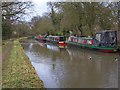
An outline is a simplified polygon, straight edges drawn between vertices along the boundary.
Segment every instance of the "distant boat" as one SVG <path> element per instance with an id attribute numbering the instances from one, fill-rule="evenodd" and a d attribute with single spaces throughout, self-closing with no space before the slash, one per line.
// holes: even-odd
<path id="1" fill-rule="evenodd" d="M 40 35 L 34 38 L 34 39 L 39 41 L 40 42 L 44 42 L 42 41 L 49 42 L 57 44 L 58 47 L 61 48 L 67 48 L 66 37 L 62 36 L 50 36 L 52 35 L 48 36 L 45 37 Z"/>
<path id="2" fill-rule="evenodd" d="M 34 39 L 40 42 L 45 41 L 46 41 L 45 37 L 41 35 L 37 35 L 39 36 L 35 36 Z"/>
<path id="3" fill-rule="evenodd" d="M 99 50 L 103 52 L 117 52 L 119 48 L 117 45 L 117 31 L 110 30 L 107 30 L 103 31 L 96 33 L 94 37 L 81 37 L 83 36 L 78 37 L 74 36 L 70 36 L 68 39 L 68 47 L 70 45 L 74 45 L 78 46 L 92 49 Z"/>
<path id="4" fill-rule="evenodd" d="M 56 43 L 59 47 L 60 48 L 67 48 L 67 46 L 66 37 L 62 36 L 47 36 L 46 39 L 47 43 L 48 42 Z"/>

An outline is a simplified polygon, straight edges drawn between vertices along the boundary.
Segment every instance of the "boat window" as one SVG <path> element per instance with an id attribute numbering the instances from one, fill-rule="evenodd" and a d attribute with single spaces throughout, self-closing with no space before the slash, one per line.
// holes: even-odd
<path id="1" fill-rule="evenodd" d="M 111 38 L 115 37 L 115 32 L 111 32 L 109 35 L 110 37 Z"/>
<path id="2" fill-rule="evenodd" d="M 95 39 L 100 42 L 101 40 L 101 34 L 96 34 Z"/>
<path id="3" fill-rule="evenodd" d="M 67 39 L 64 37 L 60 37 L 59 41 L 65 41 Z"/>
<path id="4" fill-rule="evenodd" d="M 110 33 L 109 34 L 111 45 L 115 46 L 117 42 L 116 39 L 117 41 L 115 32 L 112 32 Z"/>

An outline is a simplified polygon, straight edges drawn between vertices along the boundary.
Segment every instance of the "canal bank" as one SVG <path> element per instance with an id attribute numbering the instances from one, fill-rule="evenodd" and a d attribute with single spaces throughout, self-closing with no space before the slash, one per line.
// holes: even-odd
<path id="1" fill-rule="evenodd" d="M 24 51 L 24 50 L 19 42 L 19 40 L 15 40 L 10 42 L 12 43 L 11 50 L 10 50 L 7 52 L 11 55 L 8 56 L 9 58 L 4 59 L 4 61 L 2 63 L 2 88 L 44 88 L 43 81 L 39 79 L 39 78 L 35 70 L 31 64 L 28 57 L 26 55 Z M 8 48 L 7 46 L 3 46 L 3 48 L 7 49 Z M 8 57 L 6 56 L 4 56 L 4 52 L 3 55 L 4 57 Z M 7 55 L 9 54 L 5 54 Z"/>

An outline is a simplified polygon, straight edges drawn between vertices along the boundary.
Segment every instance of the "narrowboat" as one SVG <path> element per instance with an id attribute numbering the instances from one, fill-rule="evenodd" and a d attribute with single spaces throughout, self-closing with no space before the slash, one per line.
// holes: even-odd
<path id="1" fill-rule="evenodd" d="M 39 36 L 35 36 L 34 39 L 40 42 L 46 41 L 45 37 L 41 35 L 37 35 Z"/>
<path id="2" fill-rule="evenodd" d="M 50 42 L 55 43 L 60 47 L 58 48 L 67 48 L 67 46 L 66 37 L 62 36 L 47 36 L 46 38 L 46 42 Z"/>
<path id="3" fill-rule="evenodd" d="M 70 36 L 68 39 L 68 43 L 67 41 L 69 47 L 69 45 L 74 45 L 78 46 L 92 49 L 99 50 L 103 52 L 117 52 L 119 48 L 118 49 L 117 42 L 117 31 L 109 30 L 104 30 L 106 31 L 101 31 L 95 34 L 95 36 L 91 37 L 83 37 L 79 36 L 81 37 L 74 36 Z"/>

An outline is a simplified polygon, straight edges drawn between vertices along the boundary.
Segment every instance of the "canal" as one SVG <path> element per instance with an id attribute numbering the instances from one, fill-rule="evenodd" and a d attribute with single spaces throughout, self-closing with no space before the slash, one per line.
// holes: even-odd
<path id="1" fill-rule="evenodd" d="M 56 45 L 49 43 L 42 43 L 29 39 L 31 40 L 28 40 L 21 42 L 22 46 L 23 46 L 27 56 L 28 56 L 38 75 L 43 81 L 46 88 L 117 88 L 118 86 L 118 61 L 120 58 L 119 54 L 113 53 L 103 53 L 101 52 L 84 49 L 83 49 L 76 47 L 69 47 L 66 49 L 59 49 Z"/>

